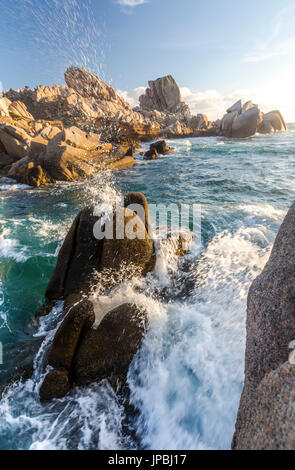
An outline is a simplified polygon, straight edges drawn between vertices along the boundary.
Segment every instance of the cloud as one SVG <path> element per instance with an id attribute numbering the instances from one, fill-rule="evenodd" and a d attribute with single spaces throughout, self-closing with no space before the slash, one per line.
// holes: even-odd
<path id="1" fill-rule="evenodd" d="M 129 103 L 132 108 L 138 106 L 139 102 L 139 97 L 143 94 L 145 93 L 146 87 L 138 87 L 133 90 L 129 91 L 116 90 L 118 91 L 117 92 L 123 99 Z"/>
<path id="2" fill-rule="evenodd" d="M 148 0 L 116 0 L 116 3 L 122 6 L 127 7 L 135 7 L 141 5 L 145 3 L 147 3 Z"/>
<path id="3" fill-rule="evenodd" d="M 280 34 L 289 30 L 293 31 L 293 26 L 288 25 L 288 21 L 293 20 L 291 13 L 295 10 L 295 5 L 294 3 L 280 10 L 276 16 L 274 24 L 272 28 L 273 32 L 262 44 L 257 45 L 254 51 L 246 55 L 243 59 L 244 62 L 258 62 L 268 60 L 275 57 L 279 57 L 294 54 L 295 46 L 295 35 L 293 34 L 283 40 L 279 38 Z"/>

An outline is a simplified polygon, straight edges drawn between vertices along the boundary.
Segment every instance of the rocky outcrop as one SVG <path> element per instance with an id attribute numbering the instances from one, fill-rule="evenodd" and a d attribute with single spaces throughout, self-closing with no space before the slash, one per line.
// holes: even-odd
<path id="1" fill-rule="evenodd" d="M 233 442 L 233 449 L 295 449 L 295 367 L 288 362 L 290 342 L 295 339 L 295 319 L 294 296 L 295 268 L 295 202 L 287 215 L 279 231 L 269 260 L 260 276 L 255 280 L 250 289 L 248 299 L 247 322 L 247 340 L 244 390 L 241 399 Z"/>
<path id="2" fill-rule="evenodd" d="M 180 90 L 177 84 L 172 76 L 169 75 L 153 81 L 148 82 L 149 87 L 146 90 L 145 94 L 140 96 L 139 99 L 140 106 L 144 109 L 149 110 L 156 110 L 161 112 L 174 114 L 178 113 L 185 114 L 190 114 L 189 108 L 182 100 Z"/>
<path id="3" fill-rule="evenodd" d="M 10 119 L 12 124 L 6 123 L 0 124 L 0 142 L 3 151 L 9 159 L 2 157 L 0 163 L 5 160 L 6 165 L 2 165 L 6 170 L 3 175 L 14 179 L 21 183 L 37 186 L 42 186 L 54 183 L 56 181 L 72 181 L 89 177 L 101 170 L 108 169 L 125 168 L 135 164 L 134 155 L 126 156 L 129 145 L 113 145 L 109 143 L 101 143 L 99 134 L 86 133 L 75 127 L 64 129 L 62 123 L 54 122 L 51 126 L 48 122 L 40 121 L 29 122 L 21 120 L 14 121 Z"/>
<path id="4" fill-rule="evenodd" d="M 146 92 L 139 98 L 140 106 L 133 109 L 109 84 L 103 82 L 95 75 L 83 68 L 71 67 L 65 73 L 66 86 L 38 86 L 34 91 L 27 87 L 16 91 L 11 89 L 0 99 L 0 123 L 9 124 L 10 117 L 14 119 L 13 125 L 21 128 L 35 140 L 34 146 L 44 144 L 54 138 L 54 130 L 46 134 L 43 123 L 47 121 L 47 126 L 55 128 L 58 121 L 60 130 L 74 127 L 87 135 L 96 134 L 100 137 L 100 145 L 105 144 L 133 146 L 139 141 L 149 141 L 159 139 L 187 137 L 225 136 L 231 138 L 242 138 L 251 136 L 257 132 L 268 133 L 287 129 L 279 110 L 264 114 L 250 101 L 242 105 L 241 100 L 228 109 L 222 120 L 211 123 L 203 113 L 192 116 L 189 107 L 182 101 L 180 89 L 171 75 L 150 82 Z M 53 170 L 59 177 L 55 177 L 42 163 L 49 161 L 52 170 L 51 151 L 49 159 L 45 151 L 39 152 L 38 158 L 26 160 L 15 166 L 13 174 L 20 175 L 18 180 L 39 185 L 61 179 L 73 180 L 79 177 L 88 177 L 100 167 L 102 158 L 96 158 L 94 151 L 88 151 L 82 156 L 80 149 L 73 150 L 71 142 L 64 155 L 60 155 L 61 145 L 56 150 L 55 162 L 62 161 L 62 169 Z M 18 149 L 23 155 L 18 158 L 32 157 L 28 153 Z M 112 162 L 122 158 L 122 154 L 117 158 L 112 158 L 118 150 L 111 155 Z M 34 177 L 30 176 L 33 168 Z M 73 157 L 70 159 L 68 149 Z M 0 167 L 8 166 L 3 163 Z M 30 150 L 28 144 L 26 150 Z"/>
<path id="5" fill-rule="evenodd" d="M 287 128 L 283 118 L 279 111 L 275 111 L 265 114 L 261 112 L 258 106 L 249 101 L 243 105 L 241 99 L 227 110 L 227 114 L 225 114 L 221 121 L 215 122 L 215 126 L 219 129 L 219 134 L 229 138 L 245 138 L 250 137 L 258 133 L 264 133 L 266 134 L 278 131 L 285 131 Z"/>

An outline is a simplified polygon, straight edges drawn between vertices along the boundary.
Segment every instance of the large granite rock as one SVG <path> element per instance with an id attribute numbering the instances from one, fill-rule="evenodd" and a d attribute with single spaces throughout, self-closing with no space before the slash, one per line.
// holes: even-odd
<path id="1" fill-rule="evenodd" d="M 269 134 L 267 133 L 272 133 L 278 131 L 286 131 L 287 127 L 283 117 L 280 112 L 281 111 L 276 110 L 268 113 L 264 114 L 262 123 L 261 124 L 259 130 L 259 132 Z"/>
<path id="2" fill-rule="evenodd" d="M 184 103 L 182 101 L 180 90 L 177 84 L 172 76 L 170 75 L 148 82 L 149 86 L 146 91 L 144 95 L 141 95 L 139 99 L 140 105 L 143 109 L 150 110 L 155 110 L 166 113 L 175 113 L 190 114 L 189 107 Z"/>
<path id="3" fill-rule="evenodd" d="M 258 106 L 249 101 L 243 105 L 241 100 L 240 100 L 226 110 L 227 112 L 224 116 L 221 121 L 215 122 L 215 126 L 219 128 L 219 134 L 229 138 L 245 138 L 250 137 L 258 133 L 264 133 L 266 134 L 278 131 L 283 131 L 287 129 L 283 117 L 279 111 L 275 111 L 265 114 L 261 112 Z"/>
<path id="4" fill-rule="evenodd" d="M 95 206 L 86 208 L 76 217 L 60 250 L 56 266 L 46 291 L 46 297 L 51 300 L 65 298 L 72 294 L 90 291 L 91 286 L 97 282 L 97 272 L 106 272 L 106 277 L 100 281 L 108 288 L 116 280 L 116 276 L 120 274 L 122 280 L 121 266 L 134 266 L 138 273 L 145 274 L 154 268 L 155 260 L 155 252 L 150 223 L 150 218 L 146 198 L 140 193 L 128 193 L 125 198 L 121 216 L 117 218 L 114 212 L 113 217 L 113 239 L 96 239 L 94 232 L 96 224 L 103 229 L 103 223 L 99 215 L 95 215 Z M 144 215 L 144 220 L 134 212 L 137 206 L 132 206 L 133 204 L 142 206 Z M 134 272 L 126 270 L 125 277 L 132 276 Z M 137 236 L 131 234 L 135 227 Z M 122 233 L 122 237 L 117 238 L 117 234 Z"/>
<path id="5" fill-rule="evenodd" d="M 295 411 L 295 367 L 288 363 L 288 358 L 290 351 L 287 346 L 295 339 L 295 232 L 295 202 L 287 215 L 279 231 L 269 260 L 260 276 L 255 280 L 250 289 L 248 299 L 246 363 L 245 368 L 245 384 L 240 404 L 233 443 L 233 449 L 295 449 L 295 423 L 294 419 Z"/>
<path id="6" fill-rule="evenodd" d="M 103 285 L 107 290 L 123 280 L 131 278 L 137 274 L 143 275 L 152 270 L 155 264 L 155 251 L 147 200 L 142 193 L 129 193 L 124 196 L 122 211 L 117 220 L 114 210 L 113 232 L 114 236 L 111 240 L 106 238 L 97 239 L 95 227 L 98 222 L 103 232 L 105 221 L 101 215 L 93 215 L 94 207 L 84 209 L 76 218 L 59 253 L 56 267 L 47 288 L 46 296 L 49 301 L 64 299 L 64 318 L 55 335 L 48 357 L 48 363 L 53 369 L 45 377 L 40 389 L 40 400 L 48 400 L 65 395 L 73 384 L 83 384 L 106 379 L 117 389 L 118 384 L 124 385 L 129 366 L 140 345 L 145 329 L 146 313 L 134 305 L 124 304 L 109 312 L 101 312 L 100 307 L 90 301 L 92 291 Z M 91 328 L 95 321 L 95 329 Z M 100 279 L 97 273 L 101 273 Z"/>

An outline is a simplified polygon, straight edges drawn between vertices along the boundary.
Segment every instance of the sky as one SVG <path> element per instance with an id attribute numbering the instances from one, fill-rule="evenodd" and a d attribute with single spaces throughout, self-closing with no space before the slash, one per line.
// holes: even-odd
<path id="1" fill-rule="evenodd" d="M 33 88 L 40 84 L 49 85 L 64 83 L 63 73 L 69 65 L 84 66 L 109 83 L 134 106 L 150 80 L 169 74 L 173 76 L 180 87 L 183 99 L 190 106 L 193 113 L 206 113 L 211 120 L 221 117 L 229 106 L 239 99 L 252 99 L 264 112 L 279 108 L 288 122 L 295 121 L 295 0 L 211 0 L 207 2 L 198 0 L 0 0 L 0 89 L 19 88 L 27 85 Z"/>

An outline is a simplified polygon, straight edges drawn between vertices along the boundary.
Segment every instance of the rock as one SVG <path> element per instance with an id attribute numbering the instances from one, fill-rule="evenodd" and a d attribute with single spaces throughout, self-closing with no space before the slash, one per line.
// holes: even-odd
<path id="1" fill-rule="evenodd" d="M 148 204 L 147 200 L 143 193 L 137 192 L 131 192 L 124 195 L 124 207 L 136 213 L 141 219 L 145 227 L 148 234 L 151 239 L 153 238 L 153 234 Z M 141 212 L 137 210 L 137 205 L 141 206 L 143 211 Z"/>
<path id="2" fill-rule="evenodd" d="M 55 398 L 61 398 L 65 396 L 69 391 L 71 386 L 69 377 L 67 372 L 63 370 L 53 370 L 46 375 L 39 392 L 41 402 L 42 401 L 47 401 L 51 400 Z"/>
<path id="3" fill-rule="evenodd" d="M 233 124 L 237 117 L 238 117 L 238 112 L 236 111 L 232 111 L 234 112 L 228 113 L 223 117 L 223 118 L 221 122 L 220 129 L 222 135 L 226 137 L 231 137 L 232 135 L 232 130 Z"/>
<path id="4" fill-rule="evenodd" d="M 265 133 L 272 128 L 272 132 L 277 131 L 286 131 L 287 127 L 285 122 L 280 112 L 281 111 L 276 110 L 268 113 L 264 114 L 263 119 L 263 121 L 259 130 L 260 132 Z"/>
<path id="5" fill-rule="evenodd" d="M 209 121 L 208 120 L 207 116 L 204 114 L 199 114 L 196 116 L 194 116 L 189 120 L 188 125 L 193 129 L 206 129 L 208 126 Z"/>
<path id="6" fill-rule="evenodd" d="M 85 300 L 75 302 L 69 307 L 66 316 L 55 335 L 50 352 L 48 361 L 49 365 L 56 369 L 64 369 L 70 372 L 71 370 L 72 364 L 78 345 L 81 336 L 86 330 L 91 328 L 95 321 L 95 317 L 93 305 L 90 301 Z"/>
<path id="7" fill-rule="evenodd" d="M 263 119 L 263 115 L 257 107 L 251 107 L 243 112 L 234 119 L 232 126 L 231 137 L 236 138 L 246 138 L 255 135 L 258 131 L 260 125 Z"/>
<path id="8" fill-rule="evenodd" d="M 96 76 L 83 68 L 75 67 L 69 67 L 65 73 L 65 80 L 68 86 L 81 96 L 88 99 L 92 98 L 103 107 L 102 108 L 104 112 L 111 112 L 115 109 L 117 113 L 119 110 L 132 113 L 132 111 L 129 104 L 120 97 L 111 86 L 103 82 Z M 114 108 L 112 109 L 110 104 L 114 104 Z M 109 108 L 107 105 L 109 102 Z"/>
<path id="9" fill-rule="evenodd" d="M 121 216 L 117 221 L 116 214 L 114 214 L 113 221 L 114 233 L 121 229 L 124 234 L 124 238 L 104 239 L 102 252 L 101 265 L 101 270 L 105 270 L 114 283 L 135 275 L 145 275 L 154 269 L 156 258 L 155 260 L 154 240 L 149 237 L 144 224 L 140 217 L 134 212 L 124 207 L 124 220 L 121 220 Z M 126 270 L 127 266 L 133 270 Z"/>
<path id="10" fill-rule="evenodd" d="M 189 108 L 186 104 L 182 102 L 180 90 L 178 86 L 172 76 L 169 75 L 153 81 L 148 81 L 149 87 L 144 94 L 139 97 L 140 106 L 146 110 L 156 110 L 162 112 L 176 113 L 180 112 L 183 114 L 190 114 Z"/>
<path id="11" fill-rule="evenodd" d="M 34 120 L 34 118 L 28 111 L 26 106 L 23 102 L 19 101 L 15 101 L 11 103 L 9 107 L 9 114 L 15 116 L 15 117 L 19 117 L 31 120 Z"/>
<path id="12" fill-rule="evenodd" d="M 89 177 L 103 167 L 104 163 L 104 157 L 112 148 L 112 144 L 100 144 L 98 135 L 94 134 L 87 134 L 75 127 L 71 127 L 62 131 L 50 140 L 45 153 L 39 156 L 39 160 L 44 168 L 51 176 L 54 180 L 76 180 L 82 178 Z"/>
<path id="13" fill-rule="evenodd" d="M 270 113 L 264 114 L 260 111 L 259 107 L 251 101 L 246 102 L 242 107 L 242 101 L 240 100 L 229 109 L 220 122 L 215 121 L 215 127 L 219 129 L 220 135 L 230 138 L 246 138 L 254 135 L 258 132 L 267 134 L 275 132 L 277 130 L 286 130 L 286 125 L 280 111 L 274 111 Z"/>
<path id="14" fill-rule="evenodd" d="M 242 108 L 241 112 L 242 114 L 251 109 L 256 108 L 258 109 L 258 106 L 252 103 L 252 101 L 249 101 L 245 103 Z"/>
<path id="15" fill-rule="evenodd" d="M 260 126 L 259 127 L 259 133 L 264 134 L 273 134 L 275 131 L 270 121 L 263 120 Z"/>
<path id="16" fill-rule="evenodd" d="M 5 148 L 7 154 L 15 159 L 19 159 L 25 157 L 29 150 L 31 143 L 31 137 L 22 129 L 18 127 L 11 125 L 0 125 L 0 141 Z"/>
<path id="17" fill-rule="evenodd" d="M 96 271 L 98 270 L 101 262 L 101 257 L 103 242 L 95 238 L 93 232 L 94 225 L 100 218 L 93 215 L 94 211 L 94 206 L 86 208 L 78 214 L 71 227 L 59 252 L 56 267 L 49 282 L 46 292 L 46 298 L 51 300 L 65 298 L 71 294 L 83 292 L 89 292 L 90 287 L 94 280 Z"/>
<path id="18" fill-rule="evenodd" d="M 36 187 L 45 186 L 52 184 L 53 180 L 50 176 L 41 166 L 37 164 L 28 157 L 24 157 L 13 164 L 8 172 L 8 177 L 16 180 L 24 184 Z"/>
<path id="19" fill-rule="evenodd" d="M 46 297 L 51 300 L 65 298 L 71 294 L 84 292 L 88 293 L 91 286 L 97 282 L 97 272 L 109 271 L 102 280 L 108 287 L 112 281 L 116 281 L 117 276 L 122 276 L 120 269 L 122 265 L 128 266 L 133 265 L 139 274 L 145 274 L 154 268 L 155 260 L 154 245 L 151 228 L 149 237 L 146 224 L 149 228 L 150 222 L 147 204 L 145 197 L 139 193 L 130 193 L 126 196 L 125 205 L 138 204 L 143 207 L 145 214 L 145 223 L 139 215 L 129 209 L 124 209 L 124 218 L 119 216 L 117 225 L 116 214 L 113 214 L 113 229 L 114 239 L 104 239 L 100 240 L 94 237 L 94 231 L 96 224 L 100 224 L 100 216 L 94 215 L 94 206 L 84 209 L 76 218 L 60 250 L 56 266 L 46 291 Z M 122 232 L 122 239 L 115 239 L 118 232 Z M 125 276 L 131 276 L 132 272 L 126 270 Z M 133 232 L 133 228 L 137 229 L 137 234 Z M 137 235 L 143 238 L 131 238 Z M 113 273 L 113 280 L 110 278 Z"/>
<path id="20" fill-rule="evenodd" d="M 11 101 L 7 98 L 0 98 L 0 116 L 5 116 L 9 117 L 9 107 L 11 103 Z"/>
<path id="21" fill-rule="evenodd" d="M 9 125 L 0 126 L 0 141 L 4 146 L 7 153 L 15 159 L 20 159 L 9 170 L 9 175 L 21 183 L 37 186 L 47 185 L 59 180 L 64 181 L 71 181 L 89 177 L 101 170 L 108 169 L 125 168 L 135 164 L 134 156 L 126 157 L 127 147 L 122 145 L 114 147 L 110 144 L 100 143 L 100 135 L 92 133 L 87 134 L 76 127 L 61 130 L 56 126 L 46 126 L 41 128 L 37 134 L 29 135 L 24 129 Z"/>
<path id="22" fill-rule="evenodd" d="M 134 357 L 140 346 L 145 329 L 145 314 L 134 305 L 130 304 L 124 304 L 111 311 L 105 316 L 97 329 L 93 329 L 86 331 L 81 340 L 74 360 L 73 375 L 75 382 L 80 385 L 88 384 L 94 381 L 100 381 L 104 379 L 108 379 L 112 382 L 117 379 L 124 383 L 130 364 Z"/>
<path id="23" fill-rule="evenodd" d="M 233 443 L 233 449 L 260 449 L 264 448 L 287 449 L 294 445 L 294 410 L 295 370 L 287 363 L 289 354 L 288 345 L 295 338 L 294 305 L 295 255 L 295 202 L 288 213 L 278 233 L 270 258 L 263 271 L 251 286 L 248 297 L 246 362 L 245 367 L 245 384 L 240 404 Z"/>
<path id="24" fill-rule="evenodd" d="M 228 108 L 226 112 L 228 113 L 237 112 L 239 113 L 242 109 L 242 100 L 238 100 L 238 101 L 229 108 Z"/>
<path id="25" fill-rule="evenodd" d="M 151 151 L 156 150 L 158 154 L 166 155 L 174 151 L 175 150 L 171 147 L 168 147 L 166 142 L 165 140 L 161 140 L 151 144 L 150 147 L 150 149 Z"/>
<path id="26" fill-rule="evenodd" d="M 159 155 L 156 149 L 152 149 L 151 151 L 151 149 L 147 151 L 144 155 L 144 159 L 147 160 L 155 160 L 159 158 Z"/>

